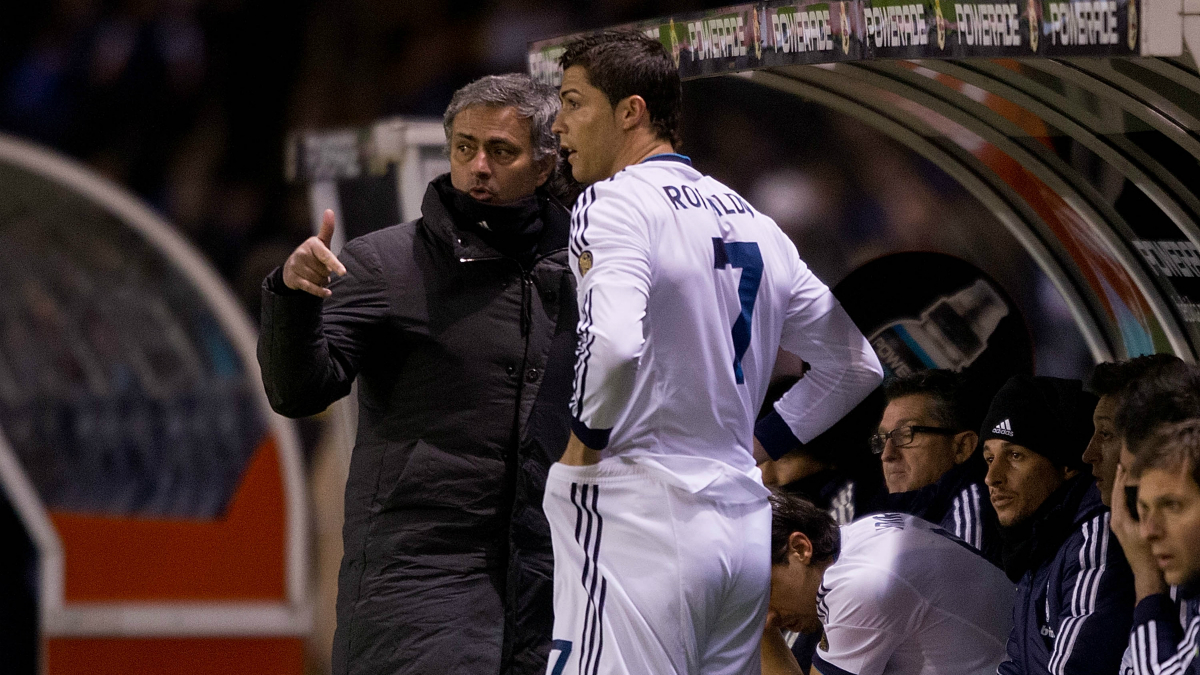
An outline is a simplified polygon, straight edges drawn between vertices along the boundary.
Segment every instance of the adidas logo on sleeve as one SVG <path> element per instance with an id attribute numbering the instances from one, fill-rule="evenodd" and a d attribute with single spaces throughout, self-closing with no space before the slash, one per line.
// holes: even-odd
<path id="1" fill-rule="evenodd" d="M 1011 424 L 1009 419 L 1005 419 L 993 428 L 992 433 L 996 434 L 1005 435 L 1011 437 L 1015 436 L 1012 430 Z"/>

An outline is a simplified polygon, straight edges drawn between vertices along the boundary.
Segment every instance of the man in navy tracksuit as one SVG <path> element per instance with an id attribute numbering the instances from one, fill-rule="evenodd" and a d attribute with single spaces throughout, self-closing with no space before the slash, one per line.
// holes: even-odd
<path id="1" fill-rule="evenodd" d="M 980 430 L 984 459 L 988 466 L 986 483 L 1001 526 L 1003 567 L 1012 580 L 1019 581 L 1006 659 L 997 670 L 1000 675 L 1096 675 L 1117 672 L 1130 627 L 1133 602 L 1133 578 L 1117 541 L 1110 537 L 1108 509 L 1103 505 L 1092 476 L 1081 473 L 1081 456 L 1092 434 L 1091 417 L 1097 398 L 1084 392 L 1079 381 L 1043 377 L 1013 376 L 996 395 Z"/>
<path id="2" fill-rule="evenodd" d="M 1120 540 L 1134 575 L 1137 604 L 1129 644 L 1129 664 L 1134 675 L 1195 675 L 1200 673 L 1200 476 L 1200 367 L 1178 363 L 1143 376 L 1123 398 L 1124 406 L 1117 427 L 1123 432 L 1125 445 L 1114 481 L 1114 497 L 1126 493 L 1128 488 L 1136 484 L 1136 520 L 1125 499 L 1114 499 L 1112 530 Z"/>

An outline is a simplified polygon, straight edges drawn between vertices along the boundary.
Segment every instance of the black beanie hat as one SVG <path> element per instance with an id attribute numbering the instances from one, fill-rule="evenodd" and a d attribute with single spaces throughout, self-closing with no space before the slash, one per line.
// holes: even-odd
<path id="1" fill-rule="evenodd" d="M 1072 468 L 1083 468 L 1082 455 L 1094 431 L 1092 415 L 1099 398 L 1082 390 L 1082 382 L 1078 380 L 1017 375 L 1009 379 L 993 399 L 980 430 L 980 444 L 989 439 L 1002 439 L 1024 447 L 1045 457 L 1056 466 Z"/>

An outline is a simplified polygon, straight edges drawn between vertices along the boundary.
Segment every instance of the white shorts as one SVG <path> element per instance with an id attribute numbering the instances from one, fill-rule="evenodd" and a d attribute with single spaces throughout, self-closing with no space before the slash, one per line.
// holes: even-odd
<path id="1" fill-rule="evenodd" d="M 758 476 L 734 475 L 693 491 L 663 472 L 663 464 L 611 457 L 591 466 L 574 467 L 556 463 L 549 471 L 544 501 L 554 548 L 554 638 L 547 675 L 760 675 L 759 645 L 769 601 L 771 511 Z"/>

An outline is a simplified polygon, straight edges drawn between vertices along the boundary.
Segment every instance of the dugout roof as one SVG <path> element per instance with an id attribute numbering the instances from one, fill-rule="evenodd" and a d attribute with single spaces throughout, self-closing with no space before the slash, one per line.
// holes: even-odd
<path id="1" fill-rule="evenodd" d="M 990 209 L 1035 260 L 1059 290 L 1096 361 L 1167 351 L 1193 362 L 1200 351 L 1200 81 L 1190 47 L 1200 48 L 1200 3 L 1164 0 L 1105 0 L 1062 2 L 979 3 L 950 0 L 852 0 L 820 3 L 761 2 L 625 25 L 659 39 L 677 59 L 683 78 L 738 77 L 848 114 L 902 143 L 941 168 Z M 556 61 L 569 35 L 532 43 L 529 54 L 530 73 L 556 85 L 561 77 Z"/>

